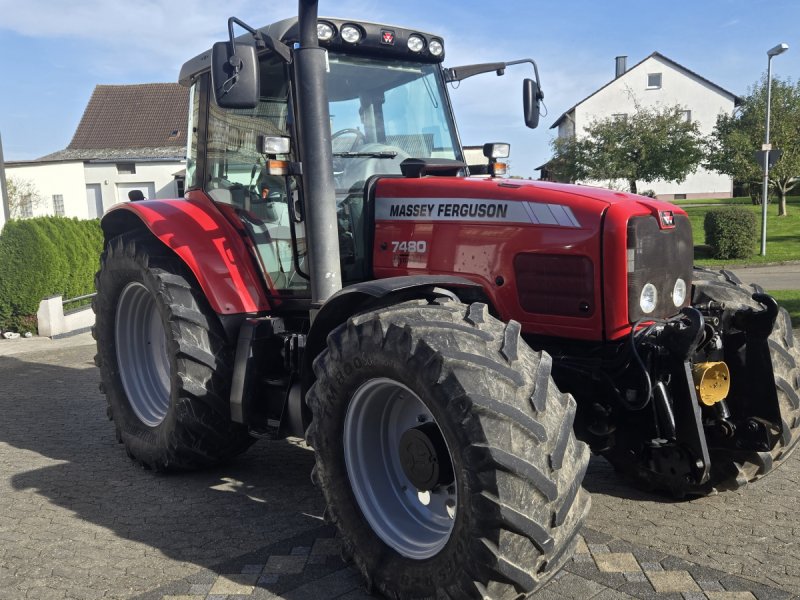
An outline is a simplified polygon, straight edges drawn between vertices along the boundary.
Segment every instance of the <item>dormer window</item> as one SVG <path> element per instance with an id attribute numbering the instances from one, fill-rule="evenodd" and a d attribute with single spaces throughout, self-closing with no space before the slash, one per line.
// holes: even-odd
<path id="1" fill-rule="evenodd" d="M 662 86 L 662 73 L 649 73 L 647 76 L 647 89 L 660 89 Z"/>

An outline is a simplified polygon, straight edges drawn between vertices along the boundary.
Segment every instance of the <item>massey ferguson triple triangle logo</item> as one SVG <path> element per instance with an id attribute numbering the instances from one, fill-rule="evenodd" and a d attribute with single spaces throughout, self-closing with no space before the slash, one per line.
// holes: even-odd
<path id="1" fill-rule="evenodd" d="M 673 211 L 660 211 L 660 215 L 661 223 L 663 227 L 674 227 L 674 215 Z"/>
<path id="2" fill-rule="evenodd" d="M 390 30 L 381 30 L 381 40 L 383 44 L 394 45 L 395 35 L 394 31 Z"/>

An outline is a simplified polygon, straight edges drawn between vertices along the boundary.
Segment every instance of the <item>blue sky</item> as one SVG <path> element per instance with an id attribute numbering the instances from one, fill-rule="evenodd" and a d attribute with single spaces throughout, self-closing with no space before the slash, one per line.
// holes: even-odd
<path id="1" fill-rule="evenodd" d="M 535 176 L 534 168 L 549 158 L 550 125 L 564 111 L 612 79 L 616 55 L 627 55 L 629 67 L 656 50 L 735 94 L 744 94 L 766 69 L 766 51 L 779 42 L 788 42 L 791 50 L 772 61 L 775 77 L 800 77 L 800 2 L 796 0 L 671 0 L 564 0 L 557 2 L 514 0 L 495 2 L 424 0 L 320 0 L 320 14 L 410 26 L 445 36 L 447 65 L 533 58 L 538 63 L 549 113 L 536 130 L 527 130 L 522 123 L 521 79 L 529 75 L 526 67 L 510 68 L 502 79 L 490 74 L 468 80 L 451 92 L 463 142 L 510 141 L 512 175 Z M 234 15 L 256 27 L 296 13 L 296 1 L 232 0 L 139 0 L 135 3 L 106 0 L 26 0 L 0 0 L 0 49 L 5 75 L 0 96 L 0 131 L 6 160 L 30 160 L 67 147 L 95 85 L 175 81 L 182 62 L 226 37 L 226 17 Z"/>

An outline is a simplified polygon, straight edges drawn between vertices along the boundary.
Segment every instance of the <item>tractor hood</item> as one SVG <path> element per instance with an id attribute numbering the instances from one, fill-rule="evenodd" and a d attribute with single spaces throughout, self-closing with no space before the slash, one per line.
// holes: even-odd
<path id="1" fill-rule="evenodd" d="M 576 339 L 617 338 L 630 329 L 629 301 L 606 302 L 607 293 L 618 299 L 638 298 L 637 273 L 657 272 L 664 297 L 678 277 L 690 283 L 692 245 L 690 225 L 684 211 L 673 205 L 637 195 L 584 186 L 518 180 L 433 177 L 414 178 L 385 177 L 374 184 L 375 243 L 373 247 L 373 268 L 377 278 L 421 274 L 448 274 L 469 278 L 481 286 L 501 318 L 518 320 L 526 331 Z M 676 310 L 662 303 L 664 310 Z"/>

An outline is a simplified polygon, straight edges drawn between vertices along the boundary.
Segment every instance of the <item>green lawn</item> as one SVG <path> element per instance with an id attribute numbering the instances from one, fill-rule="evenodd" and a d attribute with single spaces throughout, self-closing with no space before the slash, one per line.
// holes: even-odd
<path id="1" fill-rule="evenodd" d="M 708 247 L 704 244 L 705 240 L 703 224 L 706 212 L 719 209 L 720 204 L 709 206 L 693 206 L 684 204 L 684 208 L 691 219 L 695 246 L 695 260 L 697 264 L 707 266 L 754 265 L 800 260 L 800 197 L 789 197 L 787 209 L 788 215 L 784 217 L 777 217 L 777 205 L 774 201 L 768 206 L 767 229 L 767 256 L 760 256 L 761 207 L 750 204 L 740 204 L 757 215 L 758 236 L 753 256 L 747 260 L 725 261 L 712 259 Z M 736 200 L 738 205 L 740 199 L 727 199 Z M 707 202 L 723 202 L 723 201 L 705 201 Z"/>
<path id="2" fill-rule="evenodd" d="M 769 293 L 778 301 L 780 305 L 787 309 L 791 317 L 793 326 L 795 328 L 800 327 L 800 290 L 779 290 L 777 291 L 769 290 Z"/>
<path id="3" fill-rule="evenodd" d="M 671 201 L 672 203 L 685 208 L 695 205 L 717 204 L 720 205 L 752 205 L 752 201 L 750 197 L 723 198 L 715 199 L 691 199 Z"/>

